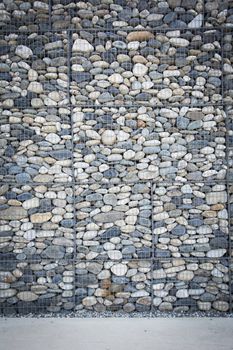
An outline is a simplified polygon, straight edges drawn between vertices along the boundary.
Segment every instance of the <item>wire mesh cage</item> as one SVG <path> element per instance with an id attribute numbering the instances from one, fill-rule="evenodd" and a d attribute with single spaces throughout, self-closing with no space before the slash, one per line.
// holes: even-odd
<path id="1" fill-rule="evenodd" d="M 69 108 L 65 107 L 55 108 L 57 107 L 44 107 L 36 110 L 31 108 L 25 109 L 12 108 L 11 110 L 2 109 L 1 126 L 0 125 L 1 137 L 0 164 L 0 179 L 6 183 L 11 182 L 20 184 L 39 183 L 43 183 L 72 182 L 72 136 L 70 112 Z"/>
<path id="2" fill-rule="evenodd" d="M 144 106 L 136 107 L 104 107 L 81 108 L 75 107 L 72 112 L 74 144 L 74 174 L 76 181 L 84 182 L 88 181 L 92 182 L 97 181 L 115 182 L 120 180 L 124 182 L 134 182 L 150 180 L 162 181 L 168 179 L 176 179 L 208 181 L 214 179 L 223 181 L 226 177 L 227 166 L 226 155 L 226 114 L 222 108 L 211 106 L 200 108 L 190 108 L 186 107 L 176 108 L 161 108 Z"/>
<path id="3" fill-rule="evenodd" d="M 17 186 L 1 185 L 1 192 L 0 225 L 0 235 L 1 239 L 0 252 L 0 260 L 5 260 L 9 252 L 11 257 L 20 262 L 29 259 L 33 260 L 50 259 L 72 259 L 74 254 L 74 238 L 75 220 L 73 200 L 73 192 L 71 187 L 67 187 L 63 185 L 51 185 L 48 187 L 44 184 L 39 186 L 26 184 Z"/>
<path id="4" fill-rule="evenodd" d="M 31 32 L 41 30 L 48 30 L 49 28 L 50 17 L 49 8 L 49 0 L 31 1 L 26 2 L 21 0 L 14 1 L 2 1 L 0 5 L 0 11 L 1 15 L 0 24 L 0 30 L 7 32 L 13 32 L 16 30 L 24 30 L 27 32 Z"/>
<path id="5" fill-rule="evenodd" d="M 163 259 L 155 261 L 152 273 L 153 285 L 153 307 L 160 311 L 173 312 L 182 312 L 209 311 L 213 309 L 219 312 L 223 313 L 229 310 L 230 304 L 229 279 L 229 259 L 221 258 L 219 259 Z"/>
<path id="6" fill-rule="evenodd" d="M 222 81 L 221 30 L 188 29 L 180 30 L 163 30 L 157 31 L 135 31 L 131 32 L 116 30 L 103 31 L 97 30 L 89 32 L 81 30 L 77 33 L 73 33 L 73 40 L 71 56 L 71 82 L 70 89 L 72 105 L 92 105 L 143 104 L 147 104 L 159 106 L 178 106 L 182 105 L 195 106 L 218 104 L 222 102 L 221 87 Z"/>
<path id="7" fill-rule="evenodd" d="M 151 275 L 151 260 L 145 260 L 140 261 L 136 260 L 128 261 L 127 260 L 116 262 L 108 260 L 110 261 L 84 262 L 78 262 L 75 269 L 76 275 L 75 290 L 76 310 L 86 310 L 102 312 L 105 311 L 114 311 L 123 310 L 127 312 L 138 311 L 150 311 L 151 307 L 151 287 L 150 283 Z"/>
<path id="8" fill-rule="evenodd" d="M 11 259 L 9 252 L 5 259 L 0 261 L 0 311 L 2 315 L 9 316 L 18 314 L 22 315 L 33 314 L 40 314 L 62 312 L 70 312 L 74 307 L 74 273 L 72 264 L 67 260 L 48 260 L 41 258 L 38 261 L 28 260 L 23 261 Z"/>
<path id="9" fill-rule="evenodd" d="M 155 184 L 153 188 L 153 214 L 154 254 L 156 258 L 184 257 L 213 258 L 229 257 L 229 226 L 227 188 L 226 184 L 206 183 L 196 183 L 165 183 Z"/>
<path id="10" fill-rule="evenodd" d="M 122 0 L 114 1 L 98 1 L 94 0 L 86 1 L 78 1 L 62 0 L 64 1 L 52 0 L 52 20 L 53 28 L 57 29 L 70 27 L 74 29 L 105 28 L 109 29 L 116 28 L 132 29 L 138 26 L 148 29 L 153 28 L 157 29 L 170 27 L 175 28 L 197 28 L 203 26 L 204 8 L 203 0 L 193 1 L 169 1 L 166 3 L 160 0 L 142 1 L 137 0 L 135 1 Z"/>
<path id="11" fill-rule="evenodd" d="M 0 76 L 1 90 L 0 107 L 7 108 L 17 107 L 22 108 L 32 107 L 35 109 L 54 107 L 62 107 L 69 104 L 68 89 L 67 45 L 67 34 L 62 32 L 55 32 L 33 33 L 29 35 L 27 32 L 8 32 L 0 35 L 1 50 L 0 54 L 1 69 Z"/>
<path id="12" fill-rule="evenodd" d="M 233 4 L 232 0 L 221 0 L 214 2 L 216 1 L 210 0 L 205 0 L 205 18 L 204 25 L 208 27 L 212 27 L 221 26 L 225 28 L 233 28 L 233 20 L 232 16 L 233 12 L 232 10 Z"/>
<path id="13" fill-rule="evenodd" d="M 75 203 L 77 218 L 77 239 L 76 243 L 77 251 L 77 258 L 81 260 L 91 260 L 93 259 L 102 261 L 109 260 L 118 261 L 124 259 L 143 259 L 152 257 L 151 207 L 151 202 L 150 183 L 119 185 L 105 185 L 101 183 L 97 184 L 75 186 Z"/>

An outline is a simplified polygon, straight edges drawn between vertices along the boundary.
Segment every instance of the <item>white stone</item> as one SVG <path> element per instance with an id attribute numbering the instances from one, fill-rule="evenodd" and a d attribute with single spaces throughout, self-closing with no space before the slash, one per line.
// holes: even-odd
<path id="1" fill-rule="evenodd" d="M 140 63 L 136 63 L 133 68 L 133 73 L 136 77 L 140 77 L 144 76 L 147 72 L 148 71 L 148 67 L 147 67 L 144 65 Z"/>
<path id="2" fill-rule="evenodd" d="M 59 102 L 61 98 L 61 97 L 58 91 L 53 91 L 49 93 L 48 96 L 49 98 L 57 102 Z"/>
<path id="3" fill-rule="evenodd" d="M 158 178 L 159 172 L 157 170 L 155 171 L 139 171 L 138 176 L 139 178 L 144 180 L 155 179 L 157 176 Z"/>
<path id="4" fill-rule="evenodd" d="M 184 289 L 179 289 L 176 294 L 176 297 L 179 298 L 187 298 L 189 295 L 188 290 Z"/>
<path id="5" fill-rule="evenodd" d="M 226 249 L 213 249 L 215 250 L 211 250 L 207 252 L 207 257 L 213 258 L 217 258 L 221 257 L 226 253 Z"/>
<path id="6" fill-rule="evenodd" d="M 187 47 L 189 45 L 189 41 L 185 39 L 181 38 L 171 38 L 170 41 L 170 43 L 176 47 Z"/>
<path id="7" fill-rule="evenodd" d="M 117 276 L 122 276 L 126 275 L 128 269 L 126 265 L 124 264 L 118 263 L 120 264 L 116 264 L 111 267 L 111 269 L 112 273 L 116 275 Z"/>
<path id="8" fill-rule="evenodd" d="M 116 73 L 112 74 L 108 79 L 112 84 L 118 84 L 123 83 L 123 79 L 124 80 L 122 76 L 120 74 Z"/>
<path id="9" fill-rule="evenodd" d="M 180 71 L 178 70 L 166 70 L 163 72 L 163 76 L 166 77 L 171 77 L 176 76 L 176 77 L 180 76 Z"/>
<path id="10" fill-rule="evenodd" d="M 36 237 L 36 231 L 34 230 L 28 230 L 28 231 L 23 234 L 25 235 L 23 235 L 26 240 L 30 241 L 35 239 Z"/>
<path id="11" fill-rule="evenodd" d="M 198 14 L 188 25 L 188 28 L 200 28 L 202 25 L 203 20 L 203 16 L 202 14 Z"/>
<path id="12" fill-rule="evenodd" d="M 99 140 L 102 138 L 100 136 L 96 131 L 92 130 L 86 130 L 86 133 L 87 137 L 92 139 Z"/>
<path id="13" fill-rule="evenodd" d="M 120 130 L 117 135 L 117 137 L 118 141 L 122 142 L 128 140 L 130 136 L 129 134 L 121 130 Z"/>
<path id="14" fill-rule="evenodd" d="M 194 275 L 193 271 L 183 271 L 179 272 L 177 278 L 179 279 L 177 280 L 187 281 L 192 280 L 194 276 Z"/>
<path id="15" fill-rule="evenodd" d="M 15 51 L 16 55 L 17 55 L 22 58 L 25 59 L 26 59 L 33 55 L 33 53 L 31 49 L 26 46 L 22 45 L 18 45 L 20 46 L 17 46 Z"/>
<path id="16" fill-rule="evenodd" d="M 163 100 L 165 99 L 169 99 L 172 95 L 172 90 L 168 88 L 165 88 L 158 92 L 157 96 L 158 98 Z"/>
<path id="17" fill-rule="evenodd" d="M 207 155 L 213 153 L 214 153 L 214 149 L 211 147 L 207 146 L 201 149 L 201 153 Z"/>
<path id="18" fill-rule="evenodd" d="M 94 50 L 94 48 L 87 40 L 83 39 L 76 39 L 73 45 L 73 46 L 72 50 L 75 51 L 82 52 L 86 53 L 84 52 L 90 52 Z"/>
<path id="19" fill-rule="evenodd" d="M 34 108 L 39 108 L 43 107 L 44 104 L 43 103 L 42 99 L 38 98 L 33 98 L 31 101 L 31 106 Z"/>
<path id="20" fill-rule="evenodd" d="M 162 300 L 161 298 L 157 297 L 153 299 L 153 305 L 155 306 L 159 306 L 161 304 Z"/>
<path id="21" fill-rule="evenodd" d="M 232 74 L 233 72 L 233 68 L 230 64 L 226 63 L 223 65 L 223 69 L 225 73 L 228 73 Z"/>
<path id="22" fill-rule="evenodd" d="M 38 10 L 48 11 L 49 9 L 48 3 L 47 5 L 45 2 L 39 1 L 34 1 L 33 4 L 34 9 L 40 9 Z"/>
<path id="23" fill-rule="evenodd" d="M 72 116 L 73 122 L 82 122 L 84 117 L 84 113 L 82 112 L 74 112 Z"/>
<path id="24" fill-rule="evenodd" d="M 84 71 L 84 67 L 83 69 L 82 65 L 78 64 L 73 64 L 72 66 L 72 70 L 75 71 L 79 71 L 80 72 Z"/>
<path id="25" fill-rule="evenodd" d="M 108 270 L 102 270 L 98 275 L 98 279 L 102 280 L 106 279 L 110 277 L 110 271 Z"/>
<path id="26" fill-rule="evenodd" d="M 34 198 L 24 201 L 22 205 L 24 209 L 28 210 L 29 209 L 39 207 L 40 203 L 38 198 L 34 197 L 36 198 Z"/>
<path id="27" fill-rule="evenodd" d="M 227 201 L 227 193 L 224 191 L 220 192 L 211 192 L 206 194 L 206 200 L 207 204 L 212 205 L 220 203 L 226 203 Z"/>
<path id="28" fill-rule="evenodd" d="M 159 270 L 154 270 L 153 273 L 153 279 L 159 279 L 166 278 L 166 274 L 164 270 L 162 269 L 157 269 Z M 156 289 L 157 284 L 156 283 L 153 287 L 153 289 Z"/>
<path id="29" fill-rule="evenodd" d="M 189 193 L 192 193 L 192 189 L 190 185 L 188 184 L 187 184 L 181 187 L 182 194 L 183 193 L 187 193 L 185 194 Z"/>
<path id="30" fill-rule="evenodd" d="M 61 139 L 60 138 L 57 134 L 53 133 L 51 133 L 47 135 L 45 139 L 47 141 L 53 144 L 57 144 L 59 143 Z"/>
<path id="31" fill-rule="evenodd" d="M 112 145 L 114 144 L 116 140 L 116 136 L 114 132 L 115 131 L 110 130 L 106 130 L 102 133 L 101 137 L 102 143 L 106 145 Z"/>
<path id="32" fill-rule="evenodd" d="M 107 253 L 110 259 L 113 260 L 120 260 L 122 257 L 122 253 L 120 251 L 116 250 L 109 250 Z"/>
<path id="33" fill-rule="evenodd" d="M 43 92 L 43 87 L 41 83 L 33 81 L 33 82 L 30 83 L 28 87 L 28 91 L 33 92 L 39 94 Z"/>
<path id="34" fill-rule="evenodd" d="M 153 87 L 154 83 L 153 82 L 145 81 L 147 82 L 143 82 L 142 85 L 143 89 L 147 90 Z"/>
<path id="35" fill-rule="evenodd" d="M 178 115 L 178 113 L 170 109 L 166 108 L 162 108 L 160 111 L 161 116 L 163 116 L 167 118 L 176 118 Z"/>
<path id="36" fill-rule="evenodd" d="M 125 154 L 123 155 L 124 159 L 129 160 L 133 158 L 134 158 L 135 154 L 135 152 L 131 150 L 129 150 L 123 153 Z"/>
<path id="37" fill-rule="evenodd" d="M 164 211 L 164 212 L 159 213 L 154 215 L 153 218 L 156 222 L 157 221 L 168 219 L 169 217 L 168 213 Z"/>
<path id="38" fill-rule="evenodd" d="M 96 298 L 93 296 L 89 296 L 91 297 L 87 297 L 82 300 L 83 305 L 87 306 L 88 307 L 95 305 L 97 302 Z"/>
<path id="39" fill-rule="evenodd" d="M 133 42 L 129 42 L 128 45 L 128 49 L 131 50 L 137 50 L 139 48 L 140 44 L 138 41 L 131 41 Z"/>
<path id="40" fill-rule="evenodd" d="M 29 69 L 28 73 L 28 77 L 29 81 L 36 81 L 38 77 L 38 73 L 34 70 L 33 69 Z"/>

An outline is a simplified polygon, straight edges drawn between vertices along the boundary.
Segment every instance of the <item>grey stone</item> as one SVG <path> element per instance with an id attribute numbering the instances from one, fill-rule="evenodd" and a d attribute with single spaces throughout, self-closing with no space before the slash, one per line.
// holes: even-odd
<path id="1" fill-rule="evenodd" d="M 73 71 L 72 76 L 72 80 L 73 80 L 78 83 L 87 82 L 91 80 L 92 79 L 92 75 L 90 73 L 86 72 L 74 73 Z"/>
<path id="2" fill-rule="evenodd" d="M 171 234 L 175 235 L 180 236 L 184 235 L 186 232 L 186 230 L 184 226 L 180 225 L 176 225 L 176 227 L 172 229 Z"/>
<path id="3" fill-rule="evenodd" d="M 180 129 L 185 129 L 187 128 L 189 123 L 189 119 L 181 116 L 178 116 L 177 119 L 177 127 Z"/>
<path id="4" fill-rule="evenodd" d="M 26 184 L 32 181 L 30 175 L 26 173 L 20 173 L 22 174 L 17 174 L 16 177 L 16 181 L 20 184 Z"/>
<path id="5" fill-rule="evenodd" d="M 24 218 L 27 217 L 27 212 L 24 208 L 15 206 L 12 206 L 8 208 L 0 211 L 0 216 L 2 220 L 19 220 Z"/>
<path id="6" fill-rule="evenodd" d="M 55 150 L 57 151 L 53 151 L 49 152 L 49 154 L 51 157 L 56 159 L 59 160 L 71 159 L 72 157 L 72 152 L 68 150 Z"/>
<path id="7" fill-rule="evenodd" d="M 119 227 L 115 226 L 112 227 L 108 229 L 103 233 L 99 236 L 99 239 L 102 241 L 106 241 L 114 237 L 117 237 L 121 235 L 121 231 Z"/>
<path id="8" fill-rule="evenodd" d="M 63 227 L 70 228 L 74 227 L 75 221 L 71 219 L 63 219 L 61 222 L 61 226 Z"/>
<path id="9" fill-rule="evenodd" d="M 64 252 L 65 254 L 64 248 L 61 246 L 54 246 L 52 245 L 48 247 L 44 250 L 44 254 L 49 258 L 54 259 L 62 259 L 64 256 Z"/>
<path id="10" fill-rule="evenodd" d="M 100 103 L 104 103 L 113 101 L 114 99 L 113 95 L 108 92 L 105 92 L 101 94 L 98 99 Z"/>
<path id="11" fill-rule="evenodd" d="M 89 201 L 95 201 L 93 202 L 97 201 L 101 201 L 102 199 L 102 195 L 97 193 L 93 193 L 95 194 L 90 194 L 86 196 L 86 200 Z"/>

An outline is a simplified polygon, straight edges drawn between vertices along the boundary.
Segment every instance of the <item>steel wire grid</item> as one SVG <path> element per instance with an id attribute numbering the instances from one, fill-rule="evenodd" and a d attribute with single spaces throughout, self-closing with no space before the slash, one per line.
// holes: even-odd
<path id="1" fill-rule="evenodd" d="M 73 33 L 73 43 L 71 57 L 72 68 L 71 87 L 71 103 L 75 105 L 82 105 L 86 106 L 112 104 L 119 105 L 144 104 L 160 106 L 198 106 L 215 104 L 222 104 L 221 85 L 222 78 L 221 61 L 221 29 L 207 30 L 201 29 L 186 29 L 175 31 L 169 30 L 149 31 L 143 42 L 136 47 L 130 36 L 134 34 L 123 30 L 95 31 L 90 33 L 80 30 L 78 35 L 85 40 L 85 44 L 80 45 L 82 42 L 76 33 Z M 166 70 L 168 64 L 174 66 L 174 70 Z M 80 63 L 84 70 L 80 72 Z M 111 38 L 113 45 L 108 45 Z M 132 70 L 137 78 L 133 77 Z M 147 64 L 147 68 L 142 64 Z"/>
<path id="2" fill-rule="evenodd" d="M 1 78 L 8 87 L 8 91 L 15 94 L 5 103 L 1 93 L 1 131 L 4 138 L 1 157 L 1 198 L 5 198 L 1 206 L 1 253 L 0 260 L 1 272 L 0 309 L 2 314 L 18 314 L 54 312 L 67 312 L 84 309 L 102 312 L 106 310 L 143 311 L 180 311 L 185 312 L 217 310 L 223 312 L 232 311 L 232 145 L 232 89 L 231 30 L 227 16 L 221 24 L 216 13 L 231 7 L 231 1 L 218 3 L 218 9 L 211 9 L 211 1 L 205 1 L 197 14 L 203 14 L 204 20 L 200 29 L 174 28 L 179 30 L 181 39 L 192 38 L 191 46 L 179 49 L 180 57 L 194 53 L 200 49 L 201 37 L 211 52 L 200 50 L 200 59 L 213 73 L 214 83 L 209 81 L 207 90 L 200 89 L 196 76 L 188 82 L 186 94 L 188 111 L 206 115 L 212 114 L 221 116 L 215 125 L 209 127 L 202 124 L 196 128 L 179 132 L 173 119 L 167 130 L 174 129 L 175 139 L 182 143 L 185 137 L 193 146 L 195 164 L 202 168 L 200 177 L 183 182 L 188 173 L 177 174 L 179 181 L 174 175 L 147 179 L 137 179 L 138 186 L 142 185 L 149 190 L 141 204 L 131 199 L 135 182 L 122 183 L 108 178 L 79 177 L 81 167 L 76 165 L 76 161 L 85 156 L 80 146 L 80 140 L 85 144 L 91 141 L 78 124 L 80 113 L 84 116 L 84 126 L 98 133 L 97 119 L 107 115 L 106 122 L 101 130 L 130 131 L 130 137 L 135 133 L 130 122 L 137 121 L 144 128 L 149 123 L 149 132 L 166 132 L 162 125 L 156 130 L 155 121 L 164 117 L 159 113 L 163 109 L 180 114 L 181 101 L 169 100 L 168 104 L 153 101 L 117 99 L 117 86 L 112 82 L 114 101 L 93 103 L 81 98 L 82 106 L 76 98 L 78 92 L 82 87 L 81 73 L 72 68 L 78 68 L 80 56 L 72 47 L 78 37 L 88 40 L 95 50 L 110 38 L 123 42 L 136 23 L 132 21 L 126 28 L 114 27 L 111 22 L 104 28 L 100 18 L 94 29 L 89 19 L 76 20 L 76 15 L 86 17 L 88 13 L 78 9 L 79 3 L 67 3 L 64 23 L 58 24 L 56 16 L 60 10 L 55 0 L 43 5 L 35 4 L 26 10 L 26 14 L 14 12 L 15 8 L 4 14 L 1 32 L 2 54 L 0 63 L 5 63 L 5 54 L 14 55 L 17 44 L 29 46 L 32 51 L 26 60 L 29 67 L 21 65 L 19 55 L 15 60 L 11 71 L 1 73 Z M 103 241 L 94 238 L 94 255 L 89 255 L 88 248 L 79 244 L 85 242 L 83 235 L 76 237 L 77 232 L 83 232 L 83 227 L 96 225 L 95 216 L 90 221 L 80 220 L 79 216 L 91 212 L 92 206 L 86 211 L 79 207 L 79 203 L 89 203 L 90 196 L 99 195 L 99 209 L 103 198 L 116 187 L 126 187 L 129 194 L 129 203 L 138 215 L 135 222 L 143 222 L 148 231 L 146 240 L 150 247 L 149 253 L 122 255 L 124 236 L 110 237 L 105 233 L 115 225 L 113 221 L 109 222 L 97 221 L 101 225 Z M 180 252 L 178 238 L 170 238 L 178 227 L 163 218 L 159 220 L 147 219 L 155 216 L 160 205 L 167 205 L 166 194 L 162 195 L 165 204 L 158 203 L 161 188 L 177 194 L 168 214 L 174 219 L 177 211 L 184 210 L 188 220 L 188 231 L 196 241 L 194 252 Z M 46 140 L 51 133 L 57 134 L 55 122 L 62 124 L 60 145 L 57 149 L 60 158 L 46 164 L 26 164 L 23 155 L 32 152 L 41 142 L 46 151 L 52 151 L 55 135 Z M 47 70 L 46 82 L 40 79 L 32 80 L 41 84 L 43 91 L 21 96 L 11 88 L 16 84 L 20 89 L 24 88 L 28 69 L 43 73 Z M 14 162 L 15 153 L 21 160 L 14 166 L 29 170 L 32 180 L 16 178 L 18 173 L 8 174 L 8 162 Z M 218 153 L 217 159 L 211 160 L 212 168 L 206 170 L 208 156 L 199 152 L 196 140 L 204 147 L 213 147 Z M 61 213 L 61 202 L 54 203 L 57 198 L 45 198 L 46 185 L 50 193 L 58 191 L 66 192 L 66 210 Z M 123 163 L 121 159 L 111 161 L 106 154 L 105 162 L 113 172 L 118 165 L 120 175 L 123 167 L 126 174 L 129 170 L 127 162 Z M 160 36 L 173 31 L 173 28 L 164 28 L 152 21 L 152 27 L 147 28 L 153 35 Z M 52 210 L 56 216 L 55 221 L 35 223 L 37 213 L 48 214 Z M 147 108 L 154 116 L 146 122 L 137 116 L 138 108 Z M 195 224 L 199 219 L 207 227 L 214 218 L 213 231 L 199 232 Z M 211 200 L 197 203 L 199 188 L 207 194 L 213 189 Z M 112 245 L 111 260 L 104 251 L 104 242 L 108 236 Z M 175 245 L 171 256 L 163 256 L 168 240 Z M 41 182 L 34 178 L 39 170 L 40 175 L 52 174 L 53 178 Z M 121 115 L 125 116 L 129 110 L 132 116 L 122 125 L 116 121 Z M 50 96 L 51 91 L 63 95 L 62 104 L 55 104 L 57 96 Z M 177 200 L 183 187 L 189 190 L 181 201 Z M 62 60 L 62 66 L 58 65 L 56 73 L 50 69 L 56 61 Z M 125 54 L 128 48 L 116 47 L 116 54 Z M 42 131 L 44 119 L 51 128 L 50 132 Z M 21 16 L 21 20 L 10 21 L 9 12 L 14 16 Z M 218 192 L 224 192 L 220 203 L 213 204 L 209 201 L 219 201 Z M 40 119 L 38 128 L 31 127 L 36 117 Z M 207 244 L 212 246 L 214 253 L 208 257 Z M 156 160 L 148 156 L 149 166 L 155 166 Z M 163 84 L 157 83 L 155 78 L 154 86 L 160 90 L 164 88 Z M 204 103 L 200 101 L 203 97 L 192 96 L 193 89 L 196 94 L 203 93 Z M 17 207 L 14 219 L 8 208 Z M 66 251 L 59 249 L 61 241 L 67 244 Z M 118 142 L 117 148 L 122 156 L 123 145 Z M 33 115 L 31 106 L 38 108 L 38 115 Z M 211 211 L 217 214 L 210 219 L 202 213 L 209 215 Z M 176 84 L 180 77 L 172 76 L 171 81 Z M 166 229 L 169 235 L 158 233 L 161 228 Z M 15 224 L 17 217 L 22 221 L 20 228 Z M 130 166 L 136 167 L 139 162 L 135 158 Z M 139 49 L 139 54 L 144 58 L 143 45 Z M 33 134 L 33 145 L 26 144 Z M 13 122 L 9 130 L 7 126 L 10 117 Z M 150 52 L 155 56 L 158 51 L 156 47 Z M 170 63 L 176 63 L 177 57 L 173 56 Z M 192 61 L 191 70 L 199 62 Z M 55 170 L 62 167 L 62 176 Z M 36 186 L 41 188 L 41 192 L 35 193 Z M 43 64 L 36 66 L 35 62 L 42 60 Z M 139 215 L 147 210 L 147 217 Z M 110 145 L 110 156 L 115 145 Z M 56 232 L 58 223 L 62 222 L 61 227 Z M 112 75 L 107 69 L 107 79 Z M 17 206 L 21 200 L 25 206 Z M 26 207 L 37 204 L 31 210 Z M 55 73 L 61 78 L 59 84 Z M 27 39 L 28 32 L 34 34 Z M 104 92 L 105 87 L 101 87 L 100 92 Z M 214 93 L 217 97 L 210 101 Z M 189 203 L 194 203 L 193 210 Z M 110 59 L 108 52 L 104 55 Z"/>

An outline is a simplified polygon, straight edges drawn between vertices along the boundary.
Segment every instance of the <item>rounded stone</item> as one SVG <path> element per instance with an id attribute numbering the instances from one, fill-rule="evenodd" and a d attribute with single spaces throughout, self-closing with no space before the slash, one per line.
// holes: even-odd
<path id="1" fill-rule="evenodd" d="M 117 203 L 117 196 L 114 194 L 105 194 L 103 198 L 104 203 L 108 205 L 115 206 Z"/>
<path id="2" fill-rule="evenodd" d="M 164 88 L 166 89 L 161 89 L 163 90 L 159 91 L 157 95 L 159 99 L 163 100 L 168 99 L 172 96 L 172 90 L 169 88 Z"/>
<path id="3" fill-rule="evenodd" d="M 118 84 L 123 83 L 123 79 L 124 80 L 122 76 L 119 74 L 115 73 L 111 75 L 108 79 L 112 84 Z"/>
<path id="4" fill-rule="evenodd" d="M 17 46 L 15 51 L 16 55 L 17 55 L 22 58 L 24 59 L 28 59 L 29 57 L 33 55 L 33 53 L 31 49 L 26 46 L 22 45 L 18 45 L 20 46 Z"/>
<path id="5" fill-rule="evenodd" d="M 55 144 L 59 143 L 61 139 L 60 138 L 57 134 L 53 133 L 51 133 L 47 135 L 45 139 L 47 141 L 53 144 Z"/>
<path id="6" fill-rule="evenodd" d="M 28 291 L 22 291 L 24 292 L 19 292 L 17 295 L 17 296 L 20 300 L 28 302 L 37 300 L 38 298 L 38 297 L 35 293 Z"/>
<path id="7" fill-rule="evenodd" d="M 116 141 L 116 136 L 114 132 L 115 131 L 110 130 L 106 130 L 102 133 L 101 137 L 101 141 L 102 139 L 103 144 L 108 145 L 113 145 Z"/>
<path id="8" fill-rule="evenodd" d="M 126 265 L 119 263 L 120 264 L 116 264 L 111 267 L 111 270 L 114 275 L 118 276 L 122 276 L 126 275 L 128 269 Z"/>
<path id="9" fill-rule="evenodd" d="M 143 64 L 139 63 L 136 63 L 133 68 L 133 73 L 136 77 L 140 77 L 144 76 L 147 72 L 148 71 L 148 67 L 147 67 Z"/>

